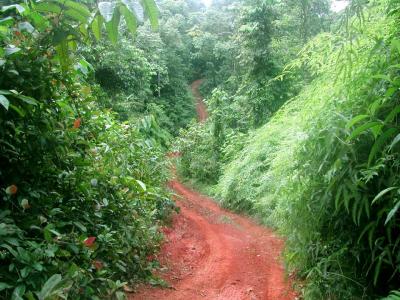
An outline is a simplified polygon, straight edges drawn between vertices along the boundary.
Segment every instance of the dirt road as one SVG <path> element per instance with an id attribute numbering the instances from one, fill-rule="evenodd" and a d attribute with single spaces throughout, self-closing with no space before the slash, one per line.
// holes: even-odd
<path id="1" fill-rule="evenodd" d="M 199 88 L 203 81 L 203 79 L 201 79 L 194 81 L 191 85 L 191 90 L 194 97 L 196 101 L 196 108 L 199 122 L 205 122 L 208 116 L 207 109 L 199 90 Z"/>
<path id="2" fill-rule="evenodd" d="M 280 256 L 284 242 L 267 228 L 258 225 L 248 218 L 223 210 L 211 199 L 201 195 L 182 184 L 176 179 L 169 181 L 169 186 L 176 194 L 176 201 L 181 210 L 181 214 L 174 216 L 172 228 L 165 228 L 166 241 L 158 258 L 163 268 L 159 274 L 170 286 L 170 288 L 154 288 L 147 286 L 141 287 L 137 293 L 130 296 L 130 300 L 149 300 L 153 299 L 162 300 L 195 300 L 199 299 L 222 300 L 262 300 L 293 300 L 295 296 L 290 287 L 290 283 L 286 280 Z M 200 110 L 206 115 L 199 114 L 199 121 L 207 117 L 204 104 Z M 198 88 L 201 82 L 197 81 L 192 85 L 195 96 Z"/>

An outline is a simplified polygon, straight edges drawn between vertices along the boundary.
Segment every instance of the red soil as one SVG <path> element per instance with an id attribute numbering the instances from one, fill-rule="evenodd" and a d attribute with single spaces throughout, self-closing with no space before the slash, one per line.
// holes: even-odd
<path id="1" fill-rule="evenodd" d="M 141 287 L 137 293 L 132 295 L 129 299 L 136 300 L 164 299 L 169 300 L 189 300 L 206 299 L 233 300 L 245 299 L 254 300 L 262 299 L 277 300 L 290 300 L 296 298 L 290 287 L 290 283 L 285 279 L 283 266 L 280 260 L 280 255 L 283 245 L 283 241 L 277 237 L 269 230 L 256 224 L 249 219 L 229 212 L 220 208 L 214 201 L 191 190 L 174 179 L 168 184 L 180 197 L 176 199 L 177 204 L 181 209 L 181 213 L 173 218 L 173 228 L 165 229 L 166 241 L 158 258 L 165 269 L 158 274 L 169 283 L 171 287 L 167 289 L 147 287 Z"/>
<path id="2" fill-rule="evenodd" d="M 259 300 L 263 299 L 274 300 L 291 300 L 296 298 L 290 286 L 290 280 L 286 280 L 280 256 L 283 246 L 283 241 L 270 230 L 258 225 L 248 218 L 232 213 L 221 208 L 212 200 L 190 189 L 175 179 L 169 182 L 169 186 L 176 194 L 175 201 L 182 211 L 173 217 L 173 227 L 164 229 L 166 240 L 157 258 L 163 267 L 158 275 L 169 284 L 171 288 L 158 288 L 146 286 L 140 287 L 136 293 L 130 295 L 129 300 L 187 300 L 207 299 L 214 300 Z M 192 84 L 194 94 L 198 93 L 199 80 Z M 200 109 L 205 115 L 199 115 L 199 119 L 206 118 L 206 110 Z"/>
<path id="3" fill-rule="evenodd" d="M 201 79 L 194 81 L 191 85 L 191 90 L 196 100 L 196 108 L 198 117 L 198 121 L 202 123 L 205 122 L 208 116 L 207 109 L 202 97 L 199 91 L 199 88 L 203 81 L 203 79 Z"/>

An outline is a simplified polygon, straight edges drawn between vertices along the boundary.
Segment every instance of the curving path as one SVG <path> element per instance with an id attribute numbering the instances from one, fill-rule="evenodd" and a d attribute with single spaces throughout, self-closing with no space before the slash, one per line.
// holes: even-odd
<path id="1" fill-rule="evenodd" d="M 210 198 L 203 196 L 180 183 L 176 178 L 169 182 L 169 186 L 176 194 L 177 205 L 181 208 L 181 213 L 173 218 L 173 226 L 165 229 L 166 240 L 158 257 L 163 267 L 158 274 L 169 283 L 170 288 L 154 288 L 147 286 L 142 286 L 137 293 L 130 295 L 129 300 L 149 300 L 153 299 L 164 300 L 195 300 L 199 299 L 222 300 L 240 300 L 244 299 L 255 300 L 261 299 L 272 300 L 289 300 L 297 298 L 290 288 L 290 284 L 285 278 L 284 271 L 280 257 L 283 246 L 283 241 L 266 228 L 258 225 L 248 218 L 232 213 L 221 208 Z M 195 81 L 192 85 L 193 93 L 197 99 L 197 107 L 199 114 L 199 121 L 205 121 L 207 114 L 205 107 L 198 90 L 201 81 Z"/>
<path id="2" fill-rule="evenodd" d="M 201 79 L 194 81 L 191 85 L 191 90 L 193 95 L 194 95 L 196 102 L 196 108 L 198 117 L 198 121 L 202 123 L 205 122 L 208 116 L 206 106 L 200 93 L 199 88 L 203 81 L 203 79 Z"/>

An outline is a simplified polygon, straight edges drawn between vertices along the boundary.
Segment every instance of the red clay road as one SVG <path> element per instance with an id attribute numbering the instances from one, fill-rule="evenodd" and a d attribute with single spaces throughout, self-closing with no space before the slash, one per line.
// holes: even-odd
<path id="1" fill-rule="evenodd" d="M 191 90 L 196 100 L 196 108 L 199 122 L 204 123 L 208 117 L 207 110 L 206 106 L 200 93 L 199 88 L 203 81 L 203 79 L 201 79 L 194 81 L 191 85 Z"/>
<path id="2" fill-rule="evenodd" d="M 283 241 L 270 230 L 257 224 L 250 219 L 230 212 L 221 208 L 210 198 L 203 196 L 187 187 L 174 178 L 168 185 L 176 194 L 176 202 L 182 211 L 173 218 L 173 227 L 164 229 L 166 239 L 157 258 L 163 267 L 158 275 L 169 284 L 171 288 L 157 288 L 146 286 L 140 287 L 136 293 L 129 296 L 129 300 L 195 300 L 199 299 L 222 300 L 291 300 L 296 298 L 289 281 L 285 279 L 285 274 L 281 259 L 281 253 L 283 246 Z M 198 93 L 199 80 L 192 85 Z M 198 119 L 203 120 L 201 114 Z"/>

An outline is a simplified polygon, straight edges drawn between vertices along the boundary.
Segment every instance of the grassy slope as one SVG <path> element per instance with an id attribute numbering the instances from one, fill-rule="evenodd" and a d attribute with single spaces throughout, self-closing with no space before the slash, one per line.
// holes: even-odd
<path id="1" fill-rule="evenodd" d="M 350 276 L 354 261 L 348 264 L 348 260 L 354 260 L 346 246 L 340 251 L 332 246 L 333 240 L 343 243 L 356 237 L 342 237 L 341 232 L 333 233 L 331 238 L 324 239 L 325 221 L 332 217 L 334 197 L 320 194 L 328 185 L 342 148 L 341 139 L 348 134 L 344 128 L 346 123 L 354 116 L 363 112 L 373 99 L 367 96 L 372 76 L 382 71 L 382 52 L 371 53 L 375 43 L 375 37 L 382 37 L 389 42 L 395 28 L 394 20 L 385 18 L 386 13 L 384 5 L 378 5 L 367 14 L 365 24 L 360 26 L 355 22 L 357 40 L 351 44 L 341 35 L 326 34 L 316 37 L 301 54 L 300 61 L 305 62 L 314 74 L 316 79 L 302 90 L 299 96 L 288 103 L 277 113 L 269 123 L 257 131 L 249 138 L 247 145 L 225 169 L 217 187 L 217 195 L 225 206 L 256 215 L 267 224 L 279 228 L 288 238 L 287 262 L 312 282 L 306 292 L 307 298 L 315 299 L 337 295 L 342 299 L 360 294 L 367 281 L 354 274 Z M 331 262 L 327 265 L 329 271 L 340 273 L 341 276 L 314 275 L 313 269 L 321 267 L 319 263 L 325 263 L 324 259 L 336 255 L 337 265 Z M 354 284 L 353 279 L 360 282 Z M 345 224 L 343 230 L 347 233 Z M 349 276 L 354 278 L 344 279 Z M 351 65 L 351 69 L 345 67 Z"/>

